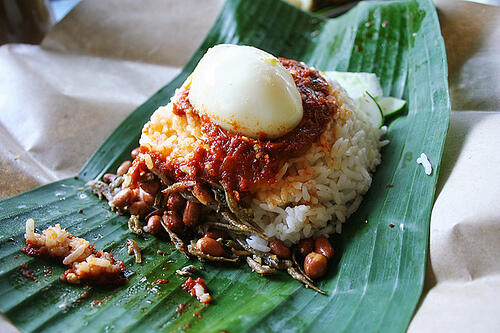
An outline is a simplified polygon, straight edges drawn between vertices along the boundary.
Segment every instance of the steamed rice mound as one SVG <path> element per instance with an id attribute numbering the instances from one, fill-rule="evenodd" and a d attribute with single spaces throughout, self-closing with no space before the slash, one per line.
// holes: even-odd
<path id="1" fill-rule="evenodd" d="M 385 130 L 373 127 L 362 113 L 356 111 L 352 101 L 343 89 L 335 82 L 327 79 L 330 93 L 335 99 L 339 111 L 334 113 L 318 141 L 314 143 L 304 155 L 288 160 L 276 176 L 276 183 L 259 187 L 251 191 L 249 204 L 253 210 L 255 222 L 261 226 L 268 237 L 282 240 L 288 245 L 308 237 L 328 234 L 341 231 L 342 224 L 359 206 L 372 181 L 371 174 L 382 160 L 378 149 L 388 142 L 380 140 Z M 157 110 L 143 129 L 140 145 L 152 152 L 159 153 L 169 162 L 179 165 L 192 158 L 197 146 L 203 144 L 204 134 L 201 130 L 200 118 L 187 115 L 179 116 L 173 113 L 173 105 L 190 82 L 189 78 L 172 98 L 171 103 Z M 192 174 L 188 167 L 180 167 L 187 175 Z M 143 153 L 147 166 L 150 158 Z"/>

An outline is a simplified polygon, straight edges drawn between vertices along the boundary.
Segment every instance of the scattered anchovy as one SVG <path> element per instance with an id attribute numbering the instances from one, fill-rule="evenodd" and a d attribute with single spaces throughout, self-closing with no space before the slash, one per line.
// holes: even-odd
<path id="1" fill-rule="evenodd" d="M 133 239 L 129 239 L 127 240 L 128 250 L 128 254 L 130 255 L 134 254 L 135 255 L 136 263 L 141 263 L 142 261 L 141 249 L 140 248 L 136 241 L 132 240 Z"/>
<path id="2" fill-rule="evenodd" d="M 130 231 L 135 234 L 140 235 L 142 235 L 143 232 L 142 227 L 140 221 L 140 216 L 138 215 L 131 215 L 128 221 L 128 226 Z"/>
<path id="3" fill-rule="evenodd" d="M 249 257 L 246 257 L 247 264 L 249 265 L 251 269 L 259 274 L 264 275 L 268 275 L 275 274 L 276 272 L 276 270 L 268 266 L 263 265 L 259 264 L 256 260 L 253 259 L 248 256 Z"/>
<path id="4" fill-rule="evenodd" d="M 179 192 L 184 191 L 188 188 L 193 186 L 197 183 L 194 181 L 182 181 L 173 184 L 169 186 L 165 189 L 161 191 L 163 194 L 167 195 L 175 192 Z"/>
<path id="5" fill-rule="evenodd" d="M 248 209 L 241 208 L 236 199 L 226 187 L 223 187 L 223 188 L 225 195 L 225 199 L 227 203 L 227 206 L 231 212 L 237 216 L 239 218 L 245 220 L 251 219 L 253 217 L 252 210 Z"/>
<path id="6" fill-rule="evenodd" d="M 191 192 L 187 191 L 182 191 L 184 192 L 178 192 L 183 198 L 189 201 L 195 202 L 196 203 L 200 203 L 199 201 Z"/>
<path id="7" fill-rule="evenodd" d="M 179 270 L 176 270 L 176 273 L 181 276 L 183 277 L 187 277 L 190 276 L 197 271 L 197 268 L 193 265 L 188 265 Z"/>
<path id="8" fill-rule="evenodd" d="M 248 251 L 244 250 L 240 250 L 233 248 L 231 248 L 231 251 L 236 255 L 240 257 L 242 257 L 252 255 L 252 253 Z"/>
<path id="9" fill-rule="evenodd" d="M 205 259 L 211 261 L 218 262 L 237 263 L 239 258 L 230 258 L 213 256 L 204 253 L 198 250 L 193 246 L 192 245 L 188 245 L 187 247 L 188 251 L 191 255 L 195 256 L 201 259 Z"/>
<path id="10" fill-rule="evenodd" d="M 145 221 L 149 221 L 147 220 L 152 216 L 157 215 L 162 216 L 165 210 L 165 208 L 159 208 L 161 209 L 157 209 L 148 214 L 144 219 Z"/>
<path id="11" fill-rule="evenodd" d="M 299 271 L 305 279 L 307 279 L 310 283 L 314 283 L 313 280 L 306 275 L 302 268 L 302 265 L 300 265 L 296 257 L 296 251 L 293 251 L 292 254 L 292 259 L 295 266 Z"/>
<path id="12" fill-rule="evenodd" d="M 427 175 L 431 175 L 432 171 L 432 166 L 426 154 L 422 153 L 418 159 L 415 161 L 419 164 L 421 164 L 424 168 L 425 172 Z"/>
<path id="13" fill-rule="evenodd" d="M 119 191 L 119 189 L 124 181 L 124 177 L 120 176 L 117 176 L 109 185 L 109 189 L 110 189 L 112 193 L 114 193 Z M 118 189 L 118 191 L 114 191 L 117 189 Z"/>
<path id="14" fill-rule="evenodd" d="M 278 264 L 277 268 L 283 270 L 287 269 L 291 267 L 293 267 L 293 262 L 290 260 L 283 259 L 278 262 Z"/>
<path id="15" fill-rule="evenodd" d="M 218 222 L 212 222 L 208 223 L 204 224 L 206 225 L 213 228 L 221 230 L 228 231 L 240 234 L 248 235 L 253 233 L 245 226 L 243 225 L 237 225 Z"/>
<path id="16" fill-rule="evenodd" d="M 290 266 L 287 270 L 288 274 L 293 278 L 298 281 L 304 284 L 305 286 L 310 288 L 324 295 L 328 295 L 323 291 L 317 287 L 312 283 L 301 273 L 295 268 Z"/>
<path id="17" fill-rule="evenodd" d="M 183 254 L 189 259 L 190 258 L 188 252 L 186 245 L 184 243 L 175 233 L 168 229 L 166 225 L 163 220 L 161 220 L 161 224 L 166 231 L 169 235 L 177 250 Z"/>
<path id="18" fill-rule="evenodd" d="M 105 183 L 101 181 L 96 180 L 92 180 L 88 182 L 85 185 L 91 188 L 92 192 L 98 196 L 99 200 L 102 200 L 103 197 L 105 197 L 107 201 L 111 201 L 113 198 L 113 194 L 110 189 L 108 184 Z"/>
<path id="19" fill-rule="evenodd" d="M 227 212 L 221 212 L 220 214 L 224 221 L 225 221 L 236 227 L 240 228 L 240 230 L 245 231 L 248 233 L 257 235 L 262 238 L 266 240 L 268 240 L 268 238 L 262 231 L 255 228 L 254 227 L 241 222 L 237 219 L 233 217 L 231 213 Z"/>
<path id="20" fill-rule="evenodd" d="M 280 260 L 275 254 L 259 251 L 249 246 L 246 241 L 238 237 L 234 237 L 240 246 L 242 246 L 245 250 L 253 255 L 253 260 L 258 262 L 260 264 L 264 264 L 274 268 L 283 269 L 287 268 L 293 264 L 290 260 Z"/>
<path id="21" fill-rule="evenodd" d="M 207 206 L 214 201 L 213 200 L 211 193 L 204 188 L 204 186 L 199 183 L 196 183 L 192 188 L 191 192 L 194 197 L 202 204 L 205 206 Z"/>
<path id="22" fill-rule="evenodd" d="M 264 252 L 259 251 L 249 246 L 245 240 L 237 236 L 235 236 L 232 238 L 236 240 L 236 241 L 241 247 L 247 251 L 251 252 L 251 253 L 260 257 L 260 256 L 264 255 Z"/>
<path id="23" fill-rule="evenodd" d="M 155 168 L 154 168 L 150 170 L 153 174 L 157 176 L 163 183 L 164 184 L 168 185 L 172 184 L 172 181 L 162 173 L 159 169 Z"/>

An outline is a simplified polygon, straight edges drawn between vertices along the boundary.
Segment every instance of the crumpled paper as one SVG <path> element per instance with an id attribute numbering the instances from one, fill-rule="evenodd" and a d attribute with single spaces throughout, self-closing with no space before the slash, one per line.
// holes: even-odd
<path id="1" fill-rule="evenodd" d="M 178 73 L 202 40 L 217 16 L 224 0 L 149 0 L 145 3 L 132 0 L 87 0 L 82 2 L 51 30 L 40 46 L 13 44 L 0 46 L 0 178 L 0 198 L 7 197 L 55 180 L 75 175 L 101 143 L 126 116 Z M 500 306 L 500 171 L 500 131 L 500 46 L 500 8 L 461 1 L 439 0 L 437 5 L 448 54 L 450 92 L 453 110 L 442 162 L 431 221 L 430 247 L 424 291 L 408 332 L 500 332 L 498 313 Z M 18 332 L 4 319 L 0 319 L 0 332 Z"/>

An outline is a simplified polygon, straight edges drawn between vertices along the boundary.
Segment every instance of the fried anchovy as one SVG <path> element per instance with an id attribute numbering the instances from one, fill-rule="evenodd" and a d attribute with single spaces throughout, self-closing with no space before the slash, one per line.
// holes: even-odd
<path id="1" fill-rule="evenodd" d="M 237 263 L 238 259 L 239 258 L 230 258 L 213 256 L 204 253 L 196 249 L 191 245 L 187 246 L 188 251 L 190 254 L 199 258 L 217 262 L 224 262 Z"/>
<path id="2" fill-rule="evenodd" d="M 196 203 L 200 203 L 199 201 L 191 192 L 187 191 L 181 191 L 183 192 L 178 192 L 183 198 L 189 201 L 196 202 Z"/>
<path id="3" fill-rule="evenodd" d="M 251 235 L 254 233 L 244 226 L 229 224 L 217 222 L 209 222 L 204 224 L 205 225 L 209 227 L 212 227 L 216 229 L 233 232 L 238 234 Z"/>
<path id="4" fill-rule="evenodd" d="M 247 256 L 246 259 L 247 263 L 250 267 L 253 270 L 258 273 L 262 275 L 268 275 L 275 274 L 276 272 L 276 270 L 268 266 L 265 266 L 260 264 L 249 256 Z"/>
<path id="5" fill-rule="evenodd" d="M 231 248 L 233 248 L 239 250 L 244 250 L 244 248 L 239 244 L 233 240 L 232 239 L 228 239 L 223 241 L 225 246 Z"/>
<path id="6" fill-rule="evenodd" d="M 120 188 L 120 187 L 124 181 L 124 177 L 122 176 L 118 176 L 109 184 L 109 188 L 113 194 L 114 192 L 115 194 L 115 190 Z M 120 190 L 116 191 L 117 192 Z"/>
<path id="7" fill-rule="evenodd" d="M 232 225 L 241 229 L 241 230 L 251 234 L 256 235 L 266 240 L 269 238 L 261 231 L 263 230 L 259 230 L 252 226 L 245 223 L 240 222 L 237 218 L 234 218 L 231 213 L 224 211 L 220 213 L 220 215 L 224 221 Z"/>
<path id="8" fill-rule="evenodd" d="M 133 254 L 135 255 L 136 263 L 141 263 L 142 261 L 141 249 L 140 248 L 138 244 L 134 240 L 130 239 L 128 239 L 127 242 L 128 248 L 128 252 L 130 255 Z"/>
<path id="9" fill-rule="evenodd" d="M 214 200 L 210 191 L 206 189 L 205 185 L 200 183 L 201 182 L 197 182 L 192 188 L 191 192 L 194 197 L 196 197 L 199 202 L 205 206 L 209 206 Z"/>
<path id="10" fill-rule="evenodd" d="M 214 198 L 216 203 L 212 203 L 213 207 L 214 210 L 218 213 L 221 209 L 221 207 L 228 207 L 225 197 L 225 194 L 223 188 L 219 185 L 215 183 L 210 183 L 212 192 L 214 194 Z"/>
<path id="11" fill-rule="evenodd" d="M 162 191 L 159 191 L 155 196 L 154 202 L 153 203 L 153 207 L 160 209 L 165 209 L 165 208 L 167 204 L 167 199 L 169 199 L 160 192 Z"/>
<path id="12" fill-rule="evenodd" d="M 303 270 L 301 265 L 299 263 L 296 257 L 296 252 L 295 249 L 292 253 L 292 259 L 295 266 L 304 277 L 305 278 L 311 283 L 313 283 L 313 280 L 307 276 Z"/>
<path id="13" fill-rule="evenodd" d="M 159 208 L 161 209 L 157 209 L 153 211 L 147 215 L 146 216 L 144 219 L 145 221 L 149 221 L 148 220 L 151 216 L 158 215 L 161 217 L 163 214 L 163 212 L 167 209 L 163 208 Z"/>
<path id="14" fill-rule="evenodd" d="M 293 267 L 293 262 L 291 260 L 283 259 L 278 261 L 278 265 L 277 268 L 284 270 L 289 269 L 287 268 Z"/>
<path id="15" fill-rule="evenodd" d="M 240 257 L 244 257 L 247 256 L 252 255 L 252 253 L 248 251 L 244 250 L 240 250 L 233 248 L 231 248 L 231 251 L 236 255 Z"/>
<path id="16" fill-rule="evenodd" d="M 328 295 L 323 291 L 317 287 L 312 283 L 300 272 L 294 267 L 289 267 L 287 270 L 288 274 L 293 278 L 302 283 L 307 287 L 308 287 L 324 295 Z"/>
<path id="17" fill-rule="evenodd" d="M 253 217 L 253 212 L 249 209 L 242 208 L 238 203 L 237 199 L 236 199 L 232 193 L 227 187 L 223 185 L 223 190 L 225 194 L 225 200 L 230 211 L 234 214 L 239 218 L 243 220 L 251 220 Z"/>
<path id="18" fill-rule="evenodd" d="M 184 243 L 181 238 L 176 235 L 175 233 L 168 229 L 165 223 L 162 218 L 161 223 L 161 224 L 165 230 L 166 230 L 169 235 L 177 250 L 183 254 L 189 259 L 190 258 L 188 252 L 186 245 Z"/>
<path id="19" fill-rule="evenodd" d="M 194 181 L 180 181 L 182 182 L 177 182 L 169 186 L 165 189 L 161 191 L 162 193 L 166 195 L 176 192 L 182 192 L 186 190 L 186 189 L 195 185 L 197 183 Z"/>
<path id="20" fill-rule="evenodd" d="M 163 183 L 163 184 L 167 185 L 171 185 L 172 183 L 172 181 L 167 177 L 159 170 L 156 168 L 154 168 L 150 170 L 153 174 L 157 176 Z"/>
<path id="21" fill-rule="evenodd" d="M 250 252 L 255 256 L 259 258 L 267 265 L 271 266 L 271 267 L 283 269 L 289 267 L 289 260 L 285 261 L 286 260 L 281 260 L 274 254 L 257 250 L 249 246 L 245 240 L 235 235 L 232 235 L 236 242 L 246 250 Z"/>
<path id="22" fill-rule="evenodd" d="M 96 180 L 92 180 L 88 182 L 85 185 L 91 188 L 92 192 L 98 196 L 99 200 L 103 200 L 102 199 L 104 196 L 108 202 L 113 200 L 113 194 L 109 187 L 109 185 L 101 181 Z"/>
<path id="23" fill-rule="evenodd" d="M 128 221 L 128 226 L 130 231 L 135 234 L 140 235 L 143 233 L 142 227 L 140 223 L 140 216 L 138 215 L 131 215 Z"/>
<path id="24" fill-rule="evenodd" d="M 259 259 L 260 263 L 265 262 L 263 263 L 273 268 L 286 269 L 291 263 L 289 263 L 279 259 L 276 255 L 254 249 L 247 244 L 245 240 L 244 240 L 239 237 L 233 237 L 238 243 L 241 246 L 247 251 L 253 253 L 254 257 Z"/>

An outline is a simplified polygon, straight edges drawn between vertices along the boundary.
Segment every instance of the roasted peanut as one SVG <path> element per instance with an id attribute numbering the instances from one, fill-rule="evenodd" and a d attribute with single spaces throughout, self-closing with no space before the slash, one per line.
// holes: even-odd
<path id="1" fill-rule="evenodd" d="M 312 279 L 316 279 L 321 277 L 326 274 L 327 270 L 328 259 L 323 255 L 319 253 L 315 252 L 310 252 L 306 257 L 304 261 L 304 270 L 307 276 Z"/>
<path id="2" fill-rule="evenodd" d="M 112 206 L 120 208 L 122 208 L 130 204 L 134 195 L 133 196 L 133 191 L 129 188 L 125 188 L 121 190 L 113 197 L 113 198 L 111 202 Z"/>
<path id="3" fill-rule="evenodd" d="M 156 180 L 152 180 L 154 181 L 140 182 L 139 184 L 140 188 L 144 191 L 152 195 L 154 195 L 157 193 L 161 186 L 160 182 Z"/>
<path id="4" fill-rule="evenodd" d="M 145 202 L 148 206 L 152 206 L 154 202 L 155 197 L 151 194 L 141 189 L 139 192 L 139 196 L 138 197 Z"/>
<path id="5" fill-rule="evenodd" d="M 225 251 L 221 244 L 220 244 L 215 240 L 212 238 L 206 237 L 202 237 L 197 241 L 196 246 L 200 251 L 206 254 L 208 254 L 212 256 L 223 256 L 225 253 Z"/>
<path id="6" fill-rule="evenodd" d="M 311 238 L 306 238 L 308 239 L 303 239 L 299 242 L 298 249 L 299 254 L 303 257 L 305 257 L 310 253 L 314 251 L 314 240 Z"/>
<path id="7" fill-rule="evenodd" d="M 156 234 L 160 231 L 161 225 L 161 217 L 158 215 L 154 215 L 148 218 L 147 225 L 142 229 L 145 231 L 152 234 Z"/>
<path id="8" fill-rule="evenodd" d="M 182 220 L 179 214 L 173 211 L 167 211 L 163 217 L 163 220 L 168 229 L 173 232 L 177 234 L 181 234 L 183 231 L 184 226 L 183 225 Z"/>
<path id="9" fill-rule="evenodd" d="M 269 246 L 272 252 L 275 254 L 280 258 L 281 258 L 285 259 L 290 258 L 291 253 L 289 248 L 284 245 L 282 241 L 279 240 L 269 241 Z"/>
<path id="10" fill-rule="evenodd" d="M 145 214 L 148 208 L 148 206 L 144 201 L 140 200 L 132 203 L 129 208 L 129 211 L 131 215 L 141 215 Z"/>
<path id="11" fill-rule="evenodd" d="M 125 175 L 128 171 L 132 164 L 132 162 L 130 161 L 124 161 L 118 168 L 116 174 L 118 175 L 116 176 L 121 176 Z"/>
<path id="12" fill-rule="evenodd" d="M 188 201 L 184 210 L 183 217 L 183 222 L 186 226 L 191 227 L 193 227 L 197 225 L 199 221 L 200 213 L 200 208 L 199 204 L 194 202 Z"/>
<path id="13" fill-rule="evenodd" d="M 131 152 L 131 155 L 132 159 L 135 159 L 138 155 L 140 152 L 140 147 L 138 147 L 134 148 Z"/>
<path id="14" fill-rule="evenodd" d="M 228 237 L 228 235 L 226 231 L 216 229 L 212 229 L 205 232 L 204 237 L 206 237 L 211 238 L 216 240 L 220 238 L 225 239 L 229 238 Z"/>
<path id="15" fill-rule="evenodd" d="M 323 255 L 329 259 L 334 255 L 334 250 L 328 239 L 322 236 L 316 238 L 315 243 L 315 252 L 319 253 Z"/>
<path id="16" fill-rule="evenodd" d="M 106 173 L 108 174 L 104 174 L 103 178 L 102 176 L 102 181 L 106 183 L 108 183 L 108 184 L 113 182 L 117 176 L 114 174 Z"/>
<path id="17" fill-rule="evenodd" d="M 175 192 L 171 194 L 170 195 L 167 201 L 167 207 L 171 210 L 180 213 L 183 209 L 186 203 L 186 199 L 183 198 L 179 193 Z"/>

